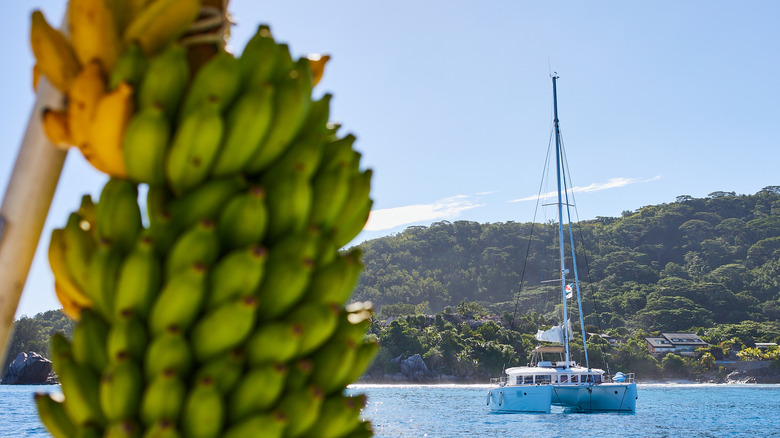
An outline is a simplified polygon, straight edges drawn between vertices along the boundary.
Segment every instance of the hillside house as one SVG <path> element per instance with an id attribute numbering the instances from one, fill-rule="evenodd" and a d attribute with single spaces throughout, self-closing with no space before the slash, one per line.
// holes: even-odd
<path id="1" fill-rule="evenodd" d="M 695 349 L 703 347 L 707 347 L 710 345 L 703 341 L 698 335 L 691 333 L 661 333 L 661 337 L 645 337 L 648 351 L 652 354 L 659 354 L 674 353 L 686 356 L 691 356 L 695 355 Z"/>

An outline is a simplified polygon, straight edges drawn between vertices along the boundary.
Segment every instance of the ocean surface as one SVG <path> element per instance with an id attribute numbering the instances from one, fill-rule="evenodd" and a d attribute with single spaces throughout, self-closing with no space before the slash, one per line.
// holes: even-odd
<path id="1" fill-rule="evenodd" d="M 365 393 L 369 400 L 363 416 L 373 422 L 377 437 L 649 437 L 780 437 L 780 385 L 643 384 L 639 384 L 636 414 L 591 414 L 569 413 L 555 407 L 550 414 L 491 414 L 485 406 L 488 385 L 356 385 L 348 388 L 349 394 Z M 0 437 L 49 437 L 38 419 L 32 396 L 37 391 L 59 391 L 59 386 L 0 386 Z"/>

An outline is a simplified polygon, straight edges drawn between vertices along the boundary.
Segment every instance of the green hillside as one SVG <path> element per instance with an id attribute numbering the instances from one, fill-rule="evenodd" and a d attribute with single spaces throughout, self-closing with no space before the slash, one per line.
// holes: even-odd
<path id="1" fill-rule="evenodd" d="M 704 199 L 681 195 L 673 202 L 624 212 L 621 218 L 601 217 L 575 225 L 573 230 L 576 242 L 584 242 L 585 251 L 577 254 L 586 323 L 603 330 L 620 327 L 635 329 L 673 331 L 746 321 L 780 321 L 780 186 L 769 186 L 752 195 L 737 195 L 732 192 L 713 192 Z M 411 227 L 400 233 L 362 243 L 366 268 L 354 296 L 355 300 L 370 300 L 378 307 L 397 304 L 426 306 L 434 313 L 463 302 L 477 302 L 497 314 L 507 311 L 518 316 L 533 312 L 550 317 L 560 303 L 560 296 L 553 286 L 545 286 L 540 282 L 557 277 L 557 225 L 507 222 L 481 224 L 467 220 Z"/>

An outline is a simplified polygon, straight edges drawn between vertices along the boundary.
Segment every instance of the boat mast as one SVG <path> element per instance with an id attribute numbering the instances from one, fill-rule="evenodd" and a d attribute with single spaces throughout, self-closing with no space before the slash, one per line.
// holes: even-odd
<path id="1" fill-rule="evenodd" d="M 569 271 L 565 269 L 564 258 L 564 242 L 563 219 L 562 182 L 561 150 L 560 143 L 560 135 L 558 114 L 557 101 L 557 74 L 552 74 L 554 101 L 554 120 L 556 151 L 556 173 L 557 179 L 558 201 L 559 234 L 561 281 L 561 285 L 563 316 L 563 326 L 565 353 L 565 369 L 570 368 L 569 333 L 567 323 L 568 318 L 566 300 L 566 275 Z"/>

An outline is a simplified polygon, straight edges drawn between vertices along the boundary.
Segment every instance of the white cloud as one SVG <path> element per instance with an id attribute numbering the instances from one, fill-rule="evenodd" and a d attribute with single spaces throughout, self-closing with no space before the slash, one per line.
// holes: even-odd
<path id="1" fill-rule="evenodd" d="M 399 226 L 411 224 L 415 223 L 457 218 L 464 211 L 482 206 L 485 204 L 479 204 L 469 196 L 463 195 L 460 195 L 438 200 L 430 204 L 421 204 L 373 210 L 371 212 L 364 231 L 380 231 L 395 228 Z"/>
<path id="2" fill-rule="evenodd" d="M 569 193 L 592 192 L 616 188 L 622 187 L 636 183 L 644 183 L 654 181 L 660 179 L 661 175 L 646 179 L 634 178 L 612 178 L 605 182 L 599 183 L 593 183 L 587 186 L 581 187 L 574 187 L 569 189 Z M 557 196 L 557 192 L 549 192 L 537 196 L 537 195 L 511 200 L 508 202 L 519 202 L 536 200 L 540 197 L 542 199 L 549 199 Z"/>

